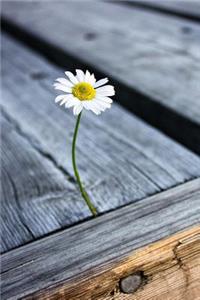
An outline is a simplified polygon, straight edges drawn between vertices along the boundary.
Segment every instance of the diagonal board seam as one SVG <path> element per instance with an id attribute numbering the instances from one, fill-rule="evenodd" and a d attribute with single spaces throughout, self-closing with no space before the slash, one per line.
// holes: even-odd
<path id="1" fill-rule="evenodd" d="M 23 130 L 16 120 L 12 117 L 8 113 L 5 108 L 0 105 L 2 113 L 7 120 L 12 123 L 15 128 L 16 131 L 31 144 L 31 146 L 43 156 L 47 159 L 50 160 L 57 169 L 62 172 L 62 174 L 66 177 L 69 182 L 76 184 L 74 177 L 73 177 L 60 165 L 58 163 L 54 157 L 48 152 L 40 147 L 38 141 L 34 138 L 23 131 Z M 151 178 L 141 170 L 134 164 L 133 164 L 136 170 L 142 175 L 150 181 L 151 181 L 154 186 L 158 188 L 157 194 L 158 193 L 164 190 Z M 97 188 L 95 187 L 99 185 L 98 181 L 96 185 L 95 182 L 92 187 L 86 186 L 86 188 L 91 190 L 92 189 Z M 144 156 L 146 156 L 142 152 L 133 145 L 131 143 L 131 147 L 132 147 Z M 124 144 L 129 142 L 127 140 L 126 142 L 124 138 L 123 140 Z M 194 177 L 189 179 L 189 181 L 196 178 L 195 175 Z M 155 163 L 161 168 L 163 167 L 159 165 L 161 164 Z M 147 158 L 153 162 L 151 158 L 149 157 Z M 116 138 L 117 140 L 117 136 L 118 135 L 114 134 Z M 124 206 L 124 205 L 117 207 L 120 208 Z M 110 134 L 110 132 L 108 129 L 108 134 Z M 177 185 L 175 185 L 170 186 L 173 187 Z M 187 182 L 188 180 L 184 181 Z M 166 169 L 165 172 L 167 172 Z M 111 211 L 115 209 L 110 210 Z"/>
<path id="2" fill-rule="evenodd" d="M 133 142 L 120 132 L 113 130 L 113 127 L 105 126 L 107 127 L 103 127 L 104 132 L 106 132 L 108 136 L 112 136 L 114 137 L 116 142 L 120 144 L 122 140 L 124 144 L 124 145 L 134 149 L 135 151 L 145 158 L 146 158 L 157 166 L 170 178 L 175 182 L 177 178 L 166 168 L 164 168 L 162 164 L 156 159 L 152 159 L 151 155 L 147 155 L 149 154 L 143 152 L 139 142 L 135 143 Z M 162 185 L 158 184 L 157 183 L 152 177 L 150 180 L 150 176 L 141 170 L 137 170 L 150 181 L 151 181 L 154 186 L 158 187 L 161 192 L 162 190 Z M 46 91 L 47 90 L 52 93 L 52 89 L 49 85 L 49 82 L 47 85 L 47 81 L 42 79 L 38 79 L 38 84 L 42 86 L 45 90 Z M 95 123 L 95 126 L 101 130 L 102 130 L 102 122 L 97 119 Z M 65 114 L 65 109 L 60 109 L 61 113 Z M 121 158 L 115 157 L 113 158 L 116 160 Z M 48 75 L 48 71 L 45 73 L 47 77 Z M 152 127 L 147 124 L 148 128 Z M 130 115 L 129 113 L 130 117 L 132 117 L 131 113 Z M 110 156 L 112 156 L 112 153 L 110 153 Z M 196 176 L 192 176 L 193 179 Z M 47 152 L 46 148 L 44 151 Z M 90 138 L 89 135 L 88 138 Z M 186 181 L 181 181 L 184 182 Z"/>
<path id="3" fill-rule="evenodd" d="M 142 9 L 148 10 L 157 13 L 162 13 L 163 15 L 167 15 L 173 17 L 175 16 L 176 17 L 183 19 L 189 20 L 195 22 L 199 24 L 200 22 L 200 15 L 194 14 L 195 13 L 191 14 L 189 11 L 188 13 L 180 10 L 174 9 L 175 10 L 163 6 L 159 6 L 159 2 L 158 5 L 155 0 L 155 4 L 147 0 L 145 3 L 145 1 L 141 1 L 135 0 L 134 1 L 128 0 L 120 0 L 116 1 L 108 0 L 103 0 L 106 2 L 110 2 L 115 4 L 124 5 L 137 8 Z"/>
<path id="4" fill-rule="evenodd" d="M 58 163 L 54 157 L 48 152 L 40 147 L 39 143 L 36 139 L 29 135 L 25 132 L 23 130 L 16 120 L 7 112 L 5 108 L 0 105 L 2 113 L 7 120 L 12 123 L 18 133 L 19 134 L 29 142 L 34 149 L 47 159 L 51 161 L 56 168 L 61 171 L 63 175 L 67 178 L 68 181 L 75 184 L 76 183 L 74 177 L 73 177 L 60 165 Z M 149 156 L 142 152 L 139 148 L 132 144 L 120 135 L 115 132 L 111 132 L 107 127 L 105 131 L 109 134 L 113 133 L 112 134 L 116 137 L 115 138 L 119 140 L 123 140 L 123 142 L 132 147 L 142 155 L 146 157 L 151 161 L 157 165 L 173 178 L 174 178 L 171 173 L 170 175 L 166 169 L 164 170 L 162 166 L 157 162 L 152 160 Z M 161 192 L 165 191 L 161 186 L 156 183 L 153 179 L 144 172 L 137 167 L 132 161 L 131 163 L 134 167 L 139 173 L 150 181 L 158 188 L 158 191 L 156 192 L 152 195 L 150 194 L 146 196 L 149 197 L 157 194 Z M 172 185 L 171 185 L 170 189 L 191 181 L 196 179 L 199 177 L 197 176 L 192 176 L 190 179 L 182 181 L 181 183 L 176 183 Z M 86 188 L 91 190 L 96 188 L 99 184 L 99 182 L 98 181 L 96 185 L 95 183 L 90 187 L 91 186 L 86 186 Z M 121 205 L 116 208 L 118 209 L 131 205 L 131 203 L 126 203 L 128 204 Z M 105 213 L 110 212 L 117 209 L 113 208 L 106 212 L 99 214 L 102 215 Z M 142 200 L 146 198 L 138 198 Z M 77 222 L 78 226 L 79 222 Z"/>
<path id="5" fill-rule="evenodd" d="M 84 226 L 80 229 L 81 224 L 76 224 L 75 226 L 64 229 L 54 233 L 50 236 L 47 236 L 42 239 L 36 240 L 26 245 L 19 247 L 17 251 L 21 251 L 23 247 L 25 249 L 30 247 L 30 244 L 36 245 L 42 242 L 50 240 L 53 236 L 57 236 L 57 238 L 61 235 L 73 233 L 73 237 L 76 238 L 76 235 L 79 234 L 83 235 L 83 231 L 96 226 L 100 226 L 106 223 L 104 219 L 108 219 L 107 221 L 111 221 L 116 222 L 118 218 L 122 218 L 123 215 L 125 220 L 126 220 L 126 215 L 132 214 L 134 210 L 135 211 L 140 210 L 145 207 L 148 212 L 142 212 L 142 217 L 149 216 L 149 209 L 151 209 L 151 214 L 154 214 L 163 211 L 167 208 L 183 201 L 189 201 L 191 197 L 195 194 L 198 200 L 200 197 L 200 189 L 199 191 L 200 183 L 200 178 L 198 178 L 171 188 L 166 191 L 147 197 L 143 201 L 129 204 L 113 211 L 111 211 L 94 219 L 91 219 L 86 222 L 84 222 Z M 182 189 L 186 187 L 188 185 L 189 189 L 185 196 L 180 197 L 176 196 L 174 200 L 169 203 L 165 203 L 165 201 L 162 201 L 162 206 L 157 208 L 157 202 L 153 205 L 152 199 L 159 198 L 160 200 L 165 199 L 169 194 L 172 199 L 173 193 L 177 192 L 177 194 L 181 192 Z M 31 263 L 36 261 L 41 258 L 39 256 L 38 259 L 33 259 L 32 260 L 30 256 L 30 260 L 25 262 L 26 263 L 14 267 L 15 269 Z M 2 257 L 3 259 L 14 254 L 16 250 L 11 250 L 8 252 L 3 254 Z M 12 270 L 14 268 L 6 268 L 6 270 L 3 270 L 2 274 Z M 123 221 L 123 225 L 129 226 L 130 220 L 127 221 Z M 140 219 L 141 217 L 140 215 L 135 215 L 134 221 Z M 126 244 L 132 241 L 126 237 Z M 190 186 L 195 186 L 192 191 Z M 165 226 L 159 228 L 165 228 Z M 199 213 L 197 210 L 197 215 Z M 110 251 L 112 248 L 110 246 Z"/>
<path id="6" fill-rule="evenodd" d="M 194 152 L 200 155 L 200 149 L 195 141 L 196 137 L 196 133 L 200 130 L 200 126 L 191 119 L 185 117 L 178 112 L 169 107 L 164 106 L 160 103 L 154 100 L 151 96 L 144 93 L 115 78 L 112 74 L 108 75 L 112 78 L 111 82 L 116 88 L 116 92 L 118 96 L 117 102 L 122 105 L 122 98 L 123 100 L 123 106 L 159 130 L 163 132 L 172 138 L 185 146 Z M 66 68 L 70 69 L 79 68 L 83 69 L 90 68 L 97 76 L 102 77 L 106 76 L 104 72 L 96 68 L 92 62 L 88 63 L 84 60 L 66 51 L 44 39 L 29 31 L 10 20 L 8 20 L 2 17 L 2 28 L 5 32 L 13 37 L 13 38 L 18 40 L 44 57 L 52 63 L 62 68 Z M 176 123 L 181 124 L 182 130 L 171 130 L 165 120 L 170 118 L 171 127 L 176 128 Z M 156 111 L 158 115 L 163 114 L 163 120 L 156 120 L 151 112 L 152 111 Z M 187 131 L 191 126 L 194 131 L 189 135 L 182 135 L 182 132 Z"/>
<path id="7" fill-rule="evenodd" d="M 79 291 L 74 290 L 73 286 L 80 283 L 80 288 L 83 293 L 83 285 L 89 280 L 95 283 L 96 279 L 100 278 L 106 283 L 108 277 L 112 276 L 112 277 L 116 285 L 120 278 L 120 277 L 135 271 L 140 270 L 145 270 L 145 274 L 151 279 L 151 275 L 155 274 L 155 270 L 151 269 L 148 269 L 148 261 L 146 267 L 144 263 L 139 265 L 137 263 L 131 267 L 132 261 L 134 255 L 138 255 L 145 249 L 151 252 L 155 248 L 158 253 L 163 247 L 163 241 L 165 249 L 171 244 L 170 256 L 159 256 L 159 267 L 157 272 L 168 270 L 169 271 L 173 266 L 177 266 L 178 270 L 180 268 L 183 273 L 185 280 L 186 286 L 187 284 L 187 269 L 182 269 L 185 267 L 181 257 L 177 253 L 178 248 L 182 245 L 181 241 L 182 237 L 187 238 L 193 236 L 193 238 L 197 237 L 199 232 L 199 226 L 191 226 L 186 230 L 182 230 L 175 234 L 178 238 L 177 241 L 172 242 L 174 234 L 169 237 L 165 237 L 160 240 L 155 241 L 147 246 L 148 245 L 144 245 L 140 248 L 133 249 L 121 256 L 108 261 L 102 264 L 93 266 L 92 269 L 83 271 L 77 276 L 72 276 L 69 278 L 63 278 L 62 280 L 54 282 L 55 281 L 50 281 L 43 286 L 42 289 L 30 289 L 29 291 L 19 292 L 19 295 L 26 297 L 29 297 L 26 299 L 32 299 L 32 297 L 40 299 L 49 299 L 48 295 L 53 294 L 55 297 L 57 293 L 56 289 L 66 289 L 64 295 L 68 297 L 71 291 L 73 295 L 72 299 L 78 300 L 79 295 Z M 14 296 L 14 297 L 3 298 L 5 299 L 19 299 Z M 97 286 L 100 291 L 103 291 L 100 284 L 100 286 Z M 111 286 L 107 286 L 107 289 L 113 288 Z M 24 263 L 22 268 L 26 266 L 26 263 Z M 33 265 L 34 264 L 35 260 L 32 260 Z M 90 292 L 85 289 L 86 293 Z M 16 268 L 14 268 L 14 272 L 16 272 Z M 128 262 L 131 262 L 129 267 Z M 88 297 L 83 299 L 89 299 Z"/>
<path id="8" fill-rule="evenodd" d="M 21 128 L 18 124 L 18 123 L 14 118 L 9 116 L 9 114 L 5 111 L 7 110 L 2 109 L 2 113 L 4 114 L 5 118 L 11 122 L 15 129 L 18 133 L 19 134 L 24 137 L 27 141 L 28 138 L 29 144 L 30 142 L 32 146 L 32 142 L 33 143 L 37 145 L 37 140 L 32 139 L 32 138 L 27 136 L 27 135 Z M 62 229 L 52 231 L 50 234 L 57 232 L 63 229 L 65 229 L 69 226 L 63 226 Z M 77 225 L 83 222 L 76 222 L 75 224 Z M 122 205 L 117 208 L 120 208 L 124 206 L 125 205 Z M 145 197 L 146 198 L 141 198 L 141 200 L 147 198 Z M 48 236 L 48 234 L 43 236 L 46 236 L 44 237 Z M 40 240 L 40 238 L 37 238 L 37 240 Z M 113 210 L 108 210 L 111 211 L 116 209 L 111 209 Z M 25 244 L 30 244 L 29 242 Z M 102 213 L 101 215 L 105 213 L 107 212 Z M 151 196 L 149 195 L 151 194 L 147 195 L 147 196 Z M 159 190 L 158 193 L 160 192 Z M 156 192 L 155 194 L 157 194 Z"/>
<path id="9" fill-rule="evenodd" d="M 174 181 L 178 180 L 177 179 L 166 167 L 167 166 L 163 167 L 163 164 L 158 161 L 160 160 L 154 159 L 151 158 L 153 157 L 146 152 L 144 152 L 141 146 L 140 142 L 133 142 L 132 139 L 129 139 L 122 133 L 113 129 L 114 125 L 110 127 L 111 126 L 102 127 L 102 123 L 98 117 L 95 121 L 95 126 L 101 131 L 103 128 L 103 131 L 107 133 L 107 136 L 114 137 L 116 142 L 120 144 L 122 140 L 124 146 L 129 146 L 129 148 L 133 149 L 143 157 L 148 159 L 151 162 L 157 166 L 170 178 Z M 45 91 L 51 92 L 51 98 L 52 96 L 52 88 L 53 87 L 49 86 L 49 82 L 40 78 L 39 77 L 37 82 Z M 141 170 L 139 170 L 142 175 L 143 175 L 150 181 L 157 187 L 162 191 L 163 190 L 161 185 L 156 182 L 152 179 L 150 180 L 150 177 Z M 63 117 L 66 113 L 66 110 L 61 108 L 60 111 L 63 115 Z M 48 76 L 51 71 L 47 70 L 49 71 L 45 72 L 47 78 Z M 113 159 L 117 160 L 121 158 L 119 157 L 114 157 L 113 155 Z M 149 127 L 147 128 L 151 128 L 154 129 L 148 124 L 144 124 Z M 129 118 L 133 117 L 129 112 Z M 192 175 L 192 179 L 197 177 L 193 176 Z M 88 139 L 89 141 L 90 137 L 88 134 Z M 132 164 L 132 162 L 128 161 L 127 162 Z M 112 152 L 111 151 L 110 156 L 112 156 Z M 23 71 L 19 69 L 21 73 Z M 90 114 L 88 114 L 88 117 L 90 117 Z M 185 182 L 184 180 L 181 182 Z M 47 152 L 47 150 L 44 151 Z M 97 184 L 92 184 L 95 185 Z"/>
<path id="10" fill-rule="evenodd" d="M 6 114 L 7 118 L 13 122 L 20 133 L 22 135 L 29 140 L 29 141 L 34 148 L 42 154 L 45 154 L 45 157 L 50 158 L 51 161 L 55 162 L 54 165 L 65 172 L 67 176 L 70 176 L 68 172 L 61 166 L 60 166 L 56 160 L 47 150 L 43 150 L 39 145 L 38 141 L 34 138 L 33 138 L 22 130 L 22 129 L 16 120 L 15 121 L 12 115 L 12 117 L 6 112 L 5 108 L 2 108 L 2 113 Z M 165 169 L 163 167 L 158 161 L 152 160 L 152 158 L 148 155 L 142 152 L 140 148 L 135 144 L 132 143 L 120 134 L 116 131 L 114 132 L 107 127 L 103 129 L 105 130 L 108 135 L 113 135 L 118 142 L 123 141 L 124 144 L 127 145 L 131 146 L 133 148 L 144 157 L 148 158 L 148 160 L 152 162 L 158 166 L 164 171 L 172 178 L 174 179 L 176 178 Z M 155 194 L 156 194 L 161 192 L 165 190 L 158 184 L 149 176 L 143 171 L 137 167 L 134 163 L 129 161 L 139 173 L 150 181 L 159 189 Z M 188 180 L 184 180 L 180 183 L 175 184 L 171 185 L 171 189 L 181 184 L 185 183 L 194 179 L 198 178 L 199 177 L 194 175 Z M 96 182 L 91 186 L 87 186 L 85 187 L 91 190 L 96 188 L 100 183 L 101 182 Z M 129 203 L 127 204 L 118 206 L 118 208 L 120 208 L 129 205 Z M 73 178 L 68 181 L 75 182 Z M 142 200 L 144 198 L 138 198 L 138 199 Z M 98 124 L 95 125 L 101 128 Z M 108 211 L 111 211 L 116 209 L 112 209 Z M 150 194 L 149 193 L 148 197 L 152 195 Z"/>

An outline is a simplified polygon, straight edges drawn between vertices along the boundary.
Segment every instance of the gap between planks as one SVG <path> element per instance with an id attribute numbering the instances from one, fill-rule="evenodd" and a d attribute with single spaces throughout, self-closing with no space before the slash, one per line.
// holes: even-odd
<path id="1" fill-rule="evenodd" d="M 108 0 L 106 1 L 116 4 L 128 5 L 134 7 L 140 8 L 148 10 L 155 12 L 166 14 L 173 17 L 173 16 L 182 18 L 199 23 L 200 23 L 200 6 L 198 2 L 199 1 L 190 1 L 184 0 L 186 1 L 178 0 L 167 0 L 163 1 L 151 0 L 120 0 L 116 1 Z"/>
<path id="2" fill-rule="evenodd" d="M 24 47 L 4 34 L 2 37 L 3 45 L 2 49 L 3 93 L 4 100 L 2 106 L 9 116 L 7 121 L 12 123 L 12 137 L 5 134 L 5 150 L 8 143 L 5 159 L 6 167 L 19 191 L 18 199 L 22 208 L 20 212 L 36 238 L 38 238 L 87 218 L 89 216 L 89 212 L 78 191 L 71 182 L 67 181 L 66 174 L 73 175 L 70 148 L 75 119 L 68 110 L 56 108 L 54 101 L 55 94 L 52 88 L 52 81 L 60 75 L 60 69 L 53 66 L 40 56 Z M 82 127 L 78 139 L 77 150 L 78 162 L 83 181 L 100 213 L 104 213 L 129 203 L 140 201 L 149 196 L 200 176 L 200 159 L 195 155 L 123 109 L 113 102 L 112 108 L 99 118 L 90 113 L 83 114 Z M 32 76 L 42 72 L 46 75 L 41 77 Z M 13 248 L 11 235 L 9 249 Z M 22 142 L 24 146 L 16 152 Z M 67 172 L 61 172 L 59 165 Z M 5 183 L 5 191 L 10 191 Z M 22 168 L 27 172 L 21 172 Z M 5 201 L 6 206 L 10 203 Z M 67 152 L 62 150 L 68 148 Z M 13 168 L 16 164 L 18 168 Z M 18 243 L 15 247 L 23 243 Z M 6 226 L 7 231 L 10 227 Z"/>
<path id="3" fill-rule="evenodd" d="M 79 3 L 82 16 L 76 22 L 70 18 L 77 9 L 77 3 L 67 2 L 67 10 L 65 10 L 65 3 L 59 3 L 55 8 L 52 4 L 47 7 L 40 2 L 37 7 L 31 9 L 34 20 L 27 18 L 31 3 L 23 6 L 23 10 L 20 9 L 20 2 L 16 3 L 10 2 L 3 5 L 3 28 L 12 35 L 46 56 L 47 58 L 68 69 L 81 68 L 89 68 L 97 74 L 102 76 L 106 73 L 113 78 L 112 82 L 115 86 L 120 103 L 151 124 L 186 146 L 196 153 L 200 154 L 200 128 L 198 112 L 199 108 L 197 99 L 199 93 L 198 86 L 194 84 L 193 79 L 198 81 L 196 69 L 199 69 L 199 59 L 198 52 L 199 48 L 198 37 L 200 33 L 200 28 L 191 22 L 173 19 L 153 14 L 140 10 L 136 11 L 108 3 L 90 3 L 89 9 L 85 9 L 84 3 Z M 58 18 L 60 34 L 52 35 L 54 24 Z M 88 26 L 93 29 L 94 37 L 91 41 L 87 39 Z M 45 17 L 48 12 L 54 11 L 53 20 Z M 128 42 L 133 56 L 132 58 L 125 49 Z M 116 16 L 120 19 L 122 26 L 116 24 Z M 61 38 L 67 35 L 68 44 Z M 147 26 L 143 25 L 147 20 L 151 21 Z M 131 23 L 134 29 L 132 33 L 130 31 Z M 187 33 L 182 29 L 189 28 Z M 114 49 L 107 46 L 113 44 Z M 192 78 L 189 84 L 187 78 Z M 82 21 L 88 19 L 87 24 Z M 73 36 L 67 32 L 74 32 Z M 119 59 L 123 55 L 123 62 Z M 74 35 L 80 38 L 73 39 Z M 126 13 L 127 19 L 123 18 Z M 134 40 L 134 44 L 129 42 Z M 192 74 L 188 75 L 192 69 Z"/>
<path id="4" fill-rule="evenodd" d="M 129 299 L 128 296 L 119 295 L 118 283 L 121 278 L 137 271 L 142 271 L 149 281 L 144 290 L 138 290 L 139 295 L 145 295 L 144 299 L 153 299 L 153 293 L 161 300 L 163 296 L 171 290 L 177 295 L 187 288 L 189 294 L 195 288 L 199 279 L 198 269 L 199 265 L 199 241 L 196 237 L 199 233 L 200 198 L 200 178 L 154 196 L 145 199 L 139 203 L 133 204 L 58 233 L 46 238 L 2 255 L 2 299 L 19 299 L 23 297 L 30 299 L 96 299 L 107 296 L 105 299 L 112 299 L 111 294 L 115 294 L 117 299 Z M 190 272 L 189 285 L 185 285 L 185 277 L 184 264 L 187 264 L 188 259 Z M 191 226 L 195 226 L 191 229 L 187 229 Z M 181 239 L 187 239 L 186 243 Z M 183 300 L 177 296 L 177 300 Z M 177 277 L 175 281 L 173 276 Z"/>

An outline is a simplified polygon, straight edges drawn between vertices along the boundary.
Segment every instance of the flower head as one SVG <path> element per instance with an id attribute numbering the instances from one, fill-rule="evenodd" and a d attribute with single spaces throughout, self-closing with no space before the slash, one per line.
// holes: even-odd
<path id="1" fill-rule="evenodd" d="M 76 70 L 76 75 L 74 75 L 70 72 L 65 72 L 66 78 L 58 78 L 54 84 L 55 89 L 61 90 L 66 93 L 56 97 L 55 102 L 60 102 L 60 105 L 65 105 L 66 109 L 67 108 L 73 107 L 73 111 L 74 115 L 78 115 L 84 109 L 93 111 L 97 115 L 106 109 L 111 107 L 112 99 L 108 97 L 115 95 L 114 87 L 110 85 L 105 85 L 108 81 L 107 77 L 96 82 L 96 80 L 93 73 L 92 75 L 88 70 L 85 74 L 82 70 Z"/>

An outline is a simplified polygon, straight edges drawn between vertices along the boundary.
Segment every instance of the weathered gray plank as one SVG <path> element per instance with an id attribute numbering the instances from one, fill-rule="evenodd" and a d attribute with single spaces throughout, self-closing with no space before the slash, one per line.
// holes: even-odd
<path id="1" fill-rule="evenodd" d="M 156 1 L 158 0 L 119 0 L 118 2 L 120 3 L 127 4 L 148 9 L 152 9 L 152 10 L 170 14 L 170 15 L 174 15 L 190 19 L 194 21 L 200 21 L 200 3 L 197 1 L 172 0 Z M 115 1 L 110 0 L 113 2 Z"/>
<path id="2" fill-rule="evenodd" d="M 61 190 L 57 191 L 49 181 L 49 176 L 44 175 L 38 184 L 41 194 L 36 200 L 28 195 L 24 178 L 28 173 L 24 171 L 21 175 L 19 199 L 24 210 L 27 224 L 34 233 L 38 237 L 87 217 L 89 213 L 78 192 L 67 193 L 67 186 L 63 182 L 66 175 L 73 176 L 73 172 L 71 164 L 71 142 L 75 121 L 74 117 L 71 112 L 59 108 L 54 102 L 55 92 L 52 86 L 53 80 L 61 75 L 62 70 L 48 64 L 44 59 L 3 35 L 2 40 L 2 79 L 3 96 L 2 107 L 15 122 L 15 126 L 40 155 L 56 168 L 61 177 Z M 104 212 L 141 199 L 196 177 L 200 176 L 200 159 L 196 156 L 124 110 L 115 103 L 111 110 L 98 117 L 90 113 L 84 113 L 78 140 L 77 157 L 81 175 L 91 197 L 100 212 Z M 16 176 L 11 167 L 15 154 L 13 150 L 8 167 L 10 174 L 16 181 Z M 29 168 L 30 173 L 32 167 L 38 169 L 32 179 L 36 181 L 38 173 L 43 172 L 43 167 L 31 166 Z M 22 154 L 20 159 L 22 160 L 21 169 L 26 156 Z"/>
<path id="3" fill-rule="evenodd" d="M 106 73 L 119 82 L 116 86 L 119 101 L 137 114 L 200 154 L 200 104 L 198 100 L 200 96 L 200 87 L 198 83 L 200 79 L 200 26 L 191 22 L 153 13 L 140 9 L 133 9 L 126 6 L 102 2 L 88 3 L 84 1 L 59 1 L 58 3 L 50 2 L 48 6 L 43 2 L 31 3 L 14 2 L 10 1 L 3 4 L 3 17 L 10 21 L 7 25 L 7 29 L 27 42 L 67 68 L 72 65 L 79 65 L 73 60 L 75 56 L 91 66 Z M 21 29 L 9 26 L 12 22 L 19 25 Z M 32 34 L 31 38 L 24 33 Z M 45 41 L 45 50 L 42 46 Z"/>
<path id="4" fill-rule="evenodd" d="M 27 226 L 24 221 L 20 211 L 20 206 L 18 202 L 18 195 L 16 192 L 15 184 L 13 181 L 13 177 L 9 175 L 9 171 L 6 167 L 6 162 L 8 159 L 10 152 L 9 144 L 7 144 L 8 148 L 4 149 L 4 138 L 13 136 L 13 132 L 11 126 L 8 126 L 7 122 L 3 121 L 3 124 L 1 124 L 1 180 L 2 187 L 1 190 L 1 209 L 0 213 L 1 217 L 1 234 L 2 232 L 1 238 L 0 253 L 12 247 L 18 246 L 18 245 L 33 239 L 32 238 L 32 233 Z M 15 167 L 14 163 L 11 168 Z"/>
<path id="5" fill-rule="evenodd" d="M 110 276 L 119 276 L 120 270 L 116 273 L 112 271 L 113 266 L 118 266 L 121 261 L 126 261 L 132 251 L 150 243 L 161 239 L 195 224 L 199 224 L 200 218 L 200 178 L 193 181 L 141 201 L 79 225 L 23 247 L 2 256 L 2 299 L 18 299 L 38 292 L 40 299 L 69 299 L 70 292 L 74 295 L 71 299 L 90 299 L 89 295 L 96 295 L 100 294 L 110 280 Z M 81 284 L 87 280 L 87 289 L 85 284 L 83 292 Z M 93 283 L 93 291 L 88 284 L 96 281 L 96 287 Z M 103 276 L 100 284 L 98 284 L 98 276 Z M 109 276 L 106 275 L 106 271 L 110 271 Z M 33 294 L 29 299 L 35 299 Z M 78 281 L 78 289 L 76 285 Z"/>
<path id="6" fill-rule="evenodd" d="M 2 154 L 1 158 L 2 176 L 1 213 L 2 237 L 1 248 L 1 252 L 6 251 L 36 239 L 36 238 L 77 221 L 88 215 L 89 213 L 80 196 L 77 192 L 74 185 L 69 182 L 68 176 L 55 167 L 53 162 L 36 150 L 26 138 L 19 130 L 15 123 L 10 120 L 6 116 L 2 115 L 1 121 L 2 137 L 1 144 Z"/>

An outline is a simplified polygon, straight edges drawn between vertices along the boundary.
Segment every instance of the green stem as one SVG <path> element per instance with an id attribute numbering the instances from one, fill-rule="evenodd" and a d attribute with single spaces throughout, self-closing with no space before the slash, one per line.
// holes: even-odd
<path id="1" fill-rule="evenodd" d="M 81 182 L 80 176 L 77 168 L 76 161 L 76 156 L 75 152 L 76 144 L 77 135 L 79 127 L 81 117 L 82 113 L 82 112 L 78 115 L 76 124 L 73 137 L 72 150 L 72 162 L 75 176 L 77 180 L 77 182 L 79 186 L 81 194 L 89 208 L 92 214 L 95 216 L 97 215 L 97 211 L 93 204 L 92 203 L 88 195 Z"/>

